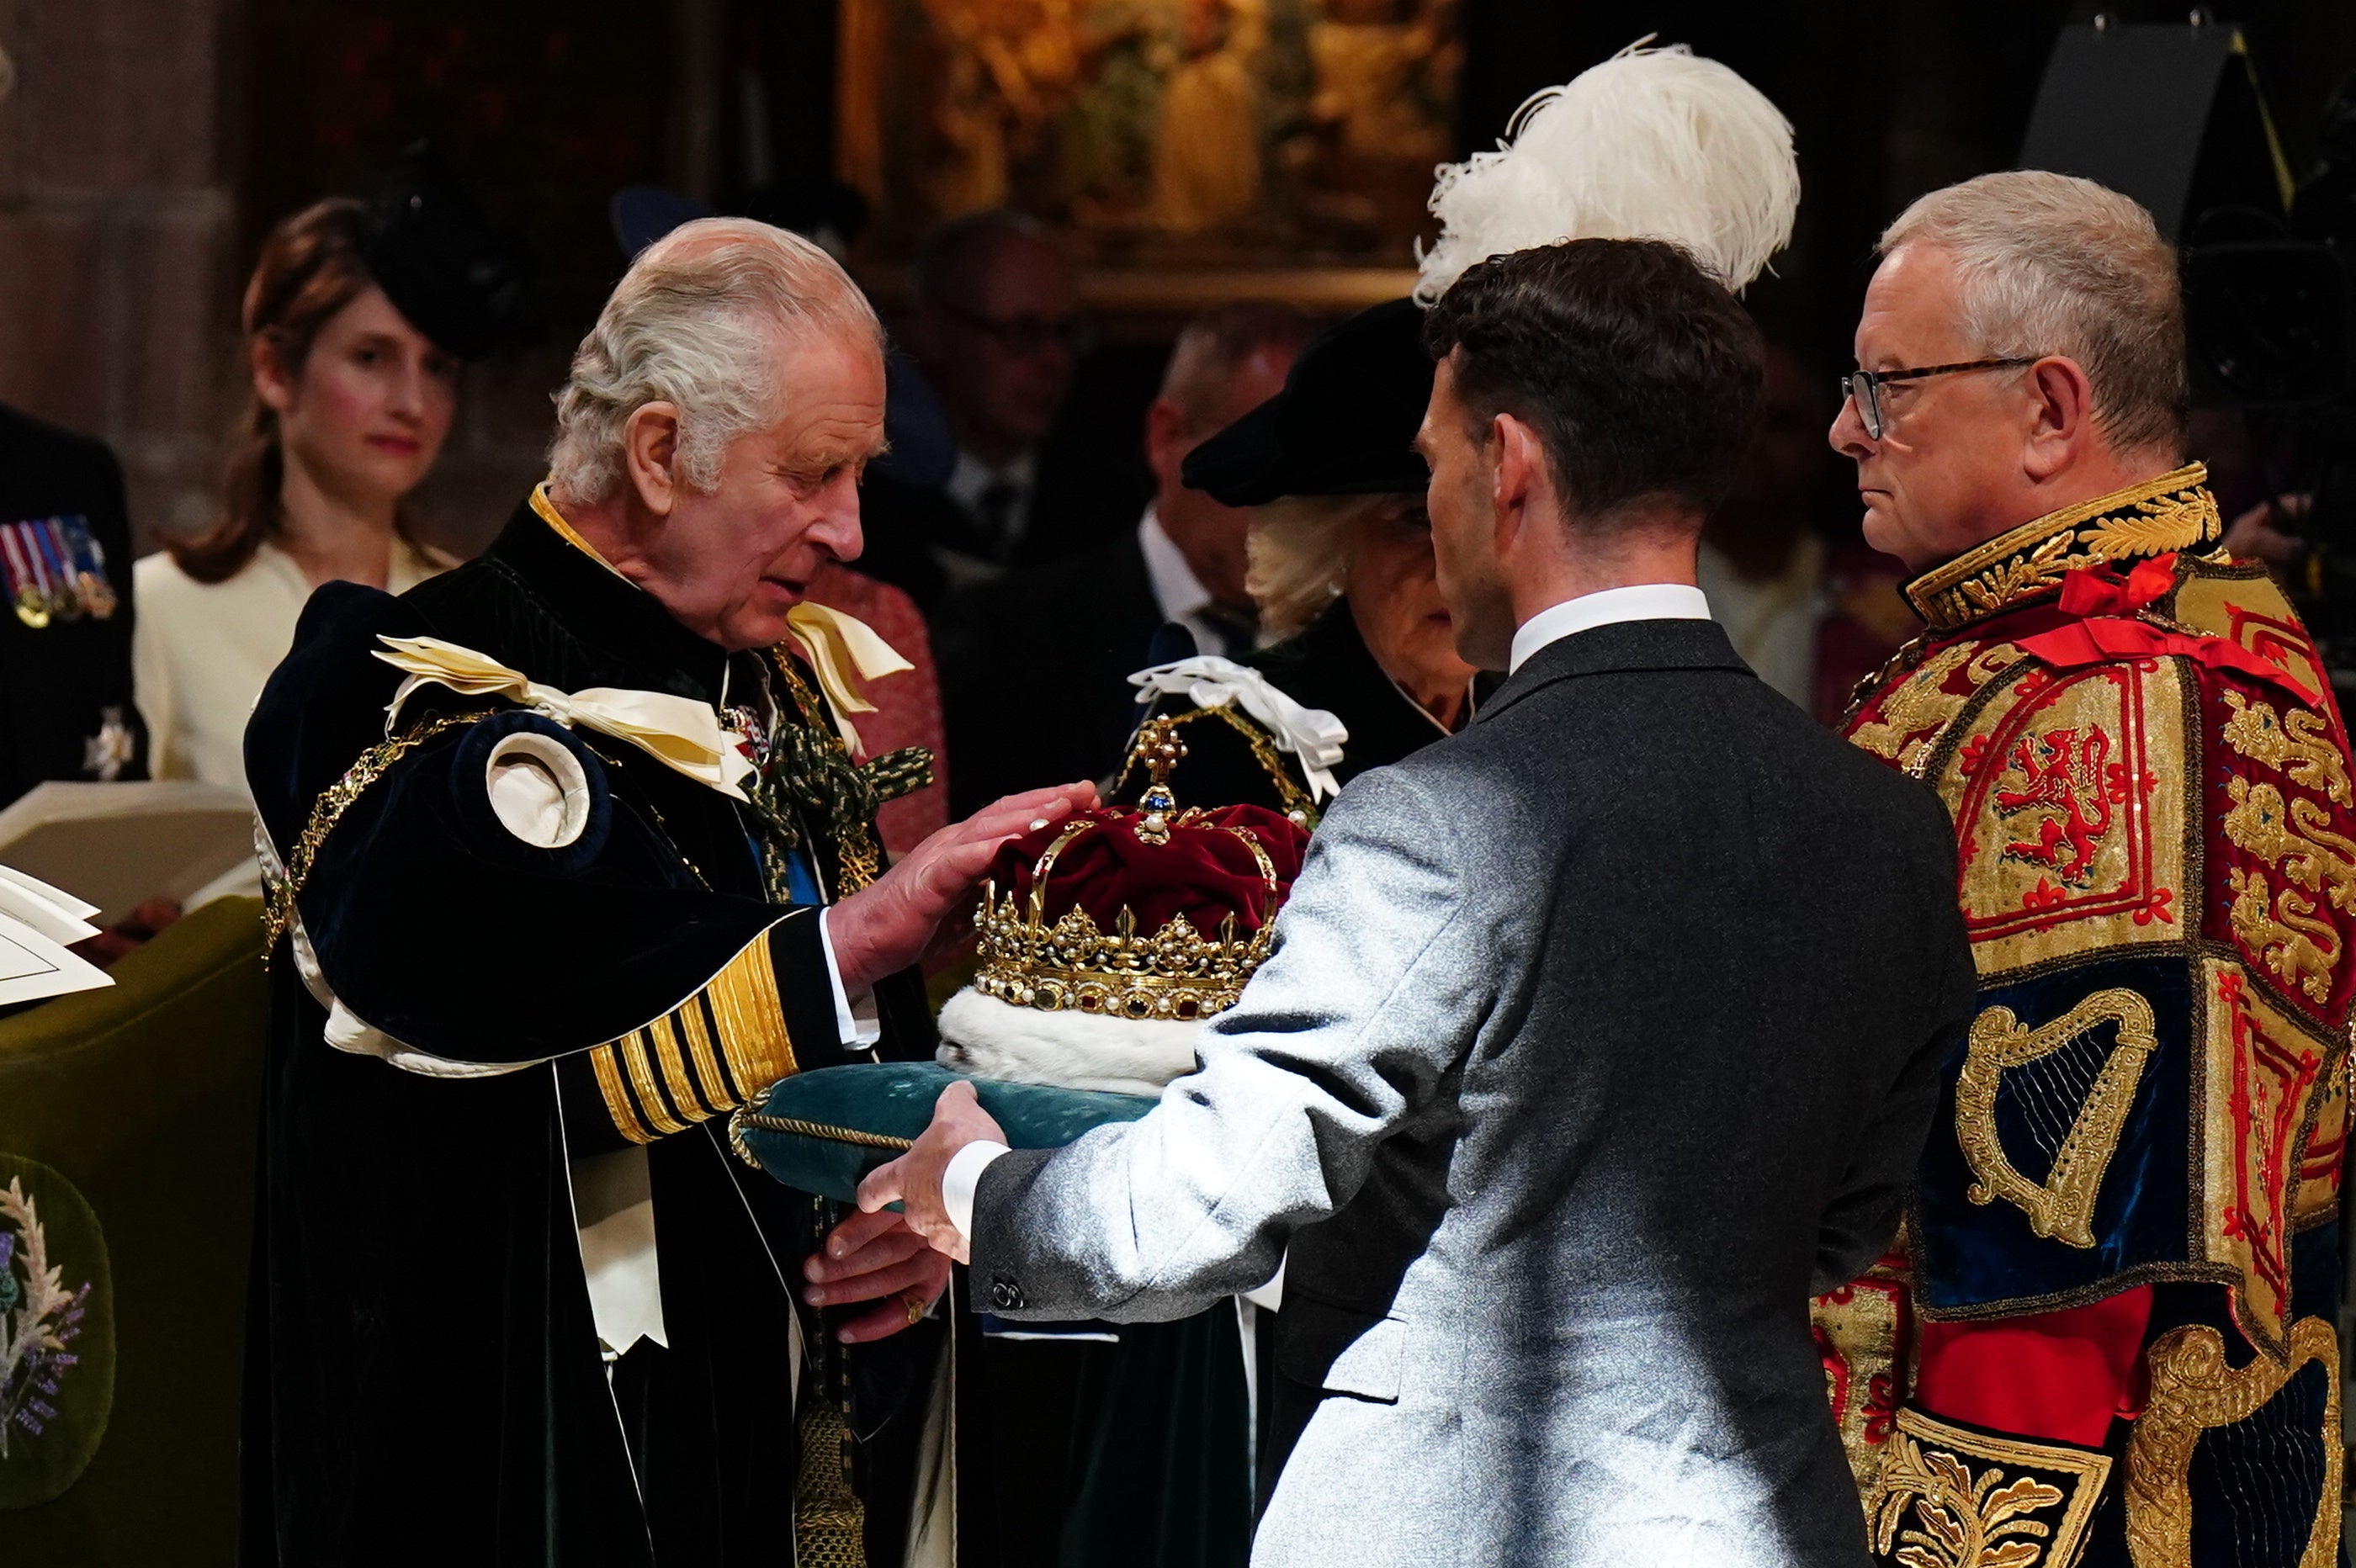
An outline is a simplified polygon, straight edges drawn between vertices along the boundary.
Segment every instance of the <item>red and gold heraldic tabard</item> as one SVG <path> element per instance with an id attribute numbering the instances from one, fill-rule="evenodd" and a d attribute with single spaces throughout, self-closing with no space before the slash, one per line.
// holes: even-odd
<path id="1" fill-rule="evenodd" d="M 2356 790 L 2347 732 L 2314 643 L 2266 572 L 2222 552 L 2217 509 L 2198 464 L 2030 522 L 1918 579 L 1905 592 L 1929 629 L 1862 688 L 1846 727 L 1852 742 L 1938 791 L 1956 825 L 1959 897 L 1981 978 L 1977 1015 L 1947 1071 L 1905 1238 L 1867 1277 L 1816 1302 L 1817 1341 L 1879 1557 L 1915 1568 L 2062 1568 L 2085 1557 L 2149 1568 L 2209 1562 L 2322 1568 L 2337 1562 L 2340 1517 L 2337 1219 L 2356 964 Z"/>

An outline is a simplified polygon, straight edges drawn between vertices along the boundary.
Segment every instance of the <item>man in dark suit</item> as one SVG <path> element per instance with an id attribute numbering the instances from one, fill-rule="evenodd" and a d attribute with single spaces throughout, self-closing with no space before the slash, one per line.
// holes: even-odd
<path id="1" fill-rule="evenodd" d="M 0 805 L 48 780 L 113 781 L 145 777 L 145 730 L 133 699 L 131 534 L 121 467 L 107 445 L 0 405 L 0 584 L 7 603 L 0 607 Z"/>
<path id="2" fill-rule="evenodd" d="M 1863 1564 L 1864 1529 L 1808 1328 L 1808 1294 L 1871 1259 L 1891 1233 L 1933 1111 L 1938 1070 L 1969 1019 L 1974 973 L 1954 903 L 1950 830 L 1928 792 L 1863 760 L 1755 679 L 1692 587 L 1697 536 L 1757 421 L 1763 353 L 1750 318 L 1680 251 L 1653 240 L 1578 240 L 1495 258 L 1470 269 L 1434 308 L 1426 334 L 1440 368 L 1422 432 L 1439 574 L 1468 661 L 1511 674 L 1466 731 L 1351 784 L 1324 818 L 1264 967 L 1203 1037 L 1201 1072 L 1173 1085 L 1150 1115 L 1055 1150 L 1006 1152 L 965 1084 L 946 1092 L 926 1136 L 862 1189 L 862 1209 L 905 1199 L 910 1223 L 972 1270 L 1001 1314 L 1166 1318 L 1258 1284 L 1290 1253 L 1272 1403 L 1289 1459 L 1261 1521 L 1255 1560 L 1290 1565 Z"/>
<path id="3" fill-rule="evenodd" d="M 1157 631 L 1173 622 L 1184 631 L 1169 656 L 1247 653 L 1255 644 L 1258 623 L 1245 584 L 1248 513 L 1183 485 L 1180 467 L 1195 446 L 1279 391 L 1309 329 L 1306 318 L 1289 305 L 1241 301 L 1212 308 L 1182 329 L 1146 422 L 1146 448 L 1157 484 L 1153 500 L 1113 538 L 1083 554 L 969 587 L 946 600 L 934 617 L 934 646 L 941 676 L 953 811 L 966 801 L 996 799 L 1007 779 L 1099 777 L 1112 771 L 1141 711 L 1127 677 L 1151 662 Z M 1042 709 L 1055 715 L 1052 725 L 1024 720 Z"/>
<path id="4" fill-rule="evenodd" d="M 955 219 L 927 236 L 916 260 L 916 301 L 900 332 L 948 416 L 958 451 L 947 481 L 932 485 L 878 471 L 863 487 L 862 510 L 866 546 L 859 569 L 901 587 L 929 611 L 947 592 L 1022 566 L 1058 560 L 1101 542 L 1131 522 L 1147 492 L 1147 479 L 1132 457 L 1050 437 L 1070 393 L 1086 335 L 1072 264 L 1042 225 L 1002 208 Z"/>

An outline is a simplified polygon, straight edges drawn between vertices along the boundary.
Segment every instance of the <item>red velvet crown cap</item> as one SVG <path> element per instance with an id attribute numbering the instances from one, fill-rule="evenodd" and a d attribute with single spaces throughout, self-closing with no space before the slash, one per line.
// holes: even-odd
<path id="1" fill-rule="evenodd" d="M 1299 871 L 1309 837 L 1305 829 L 1280 814 L 1251 805 L 1186 811 L 1168 819 L 1168 842 L 1151 845 L 1137 836 L 1146 813 L 1131 808 L 1102 807 L 1010 841 L 1000 848 L 990 874 L 1001 898 L 1014 894 L 1026 912 L 1038 863 L 1060 839 L 1066 839 L 1048 870 L 1041 922 L 1050 927 L 1076 906 L 1084 909 L 1100 931 L 1111 933 L 1124 906 L 1133 913 L 1139 933 L 1157 932 L 1174 915 L 1183 914 L 1199 933 L 1215 937 L 1232 912 L 1237 937 L 1248 937 L 1276 914 Z M 1254 841 L 1269 859 L 1266 869 L 1254 851 Z"/>

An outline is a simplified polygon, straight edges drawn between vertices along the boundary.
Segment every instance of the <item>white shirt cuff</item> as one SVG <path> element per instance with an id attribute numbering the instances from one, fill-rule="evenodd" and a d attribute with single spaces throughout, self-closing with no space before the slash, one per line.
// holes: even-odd
<path id="1" fill-rule="evenodd" d="M 960 1234 L 970 1243 L 972 1232 L 972 1211 L 980 1177 L 991 1162 L 1011 1151 L 1007 1145 L 983 1138 L 964 1146 L 951 1159 L 943 1174 L 941 1197 L 946 1211 Z"/>
<path id="2" fill-rule="evenodd" d="M 832 990 L 840 1040 L 863 1048 L 873 1047 L 881 1037 L 880 1020 L 872 988 L 863 987 L 854 997 L 846 992 L 831 942 L 828 921 L 831 910 L 821 910 L 819 916 L 820 941 Z"/>
<path id="3" fill-rule="evenodd" d="M 1277 1271 L 1266 1283 L 1256 1289 L 1243 1293 L 1244 1299 L 1267 1311 L 1273 1312 L 1280 1310 L 1282 1300 L 1286 1264 L 1289 1260 L 1289 1250 L 1286 1256 L 1280 1259 Z"/>

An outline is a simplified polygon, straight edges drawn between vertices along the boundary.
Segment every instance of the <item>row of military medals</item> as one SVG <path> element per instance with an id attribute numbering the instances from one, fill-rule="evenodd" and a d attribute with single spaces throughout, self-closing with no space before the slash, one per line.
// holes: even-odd
<path id="1" fill-rule="evenodd" d="M 18 619 L 30 629 L 42 629 L 56 620 L 110 619 L 118 606 L 118 598 L 106 575 L 103 551 L 80 517 L 59 517 L 0 525 L 0 571 L 5 571 L 7 592 Z"/>

